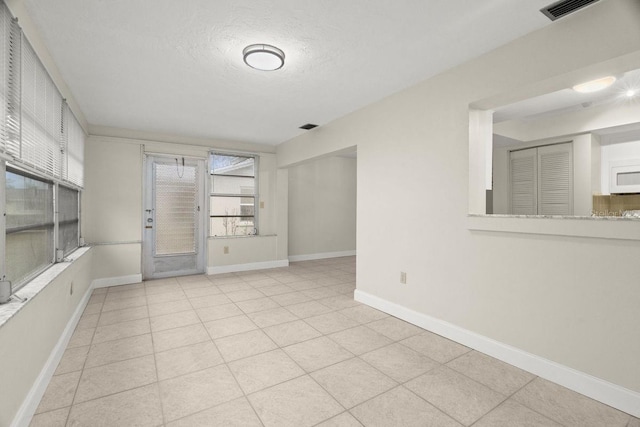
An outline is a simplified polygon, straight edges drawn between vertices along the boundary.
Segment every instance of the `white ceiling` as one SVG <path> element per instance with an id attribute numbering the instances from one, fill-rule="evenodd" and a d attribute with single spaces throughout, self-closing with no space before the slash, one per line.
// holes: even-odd
<path id="1" fill-rule="evenodd" d="M 613 85 L 601 91 L 590 93 L 579 93 L 570 88 L 564 89 L 525 100 L 496 109 L 494 113 L 494 123 L 510 120 L 534 120 L 548 116 L 577 111 L 599 106 L 614 106 L 622 103 L 637 102 L 640 97 L 640 70 L 632 70 L 614 77 L 618 78 Z M 636 90 L 636 96 L 632 98 L 625 96 L 628 90 Z M 585 82 L 574 82 L 578 84 Z"/>
<path id="2" fill-rule="evenodd" d="M 539 10 L 553 0 L 313 0 L 226 0 L 23 0 L 69 87 L 89 122 L 95 125 L 196 137 L 226 139 L 275 145 L 304 132 L 297 127 L 309 122 L 321 125 L 551 23 Z M 247 67 L 242 60 L 242 48 L 253 43 L 273 44 L 286 52 L 286 64 L 280 71 L 260 72 Z"/>

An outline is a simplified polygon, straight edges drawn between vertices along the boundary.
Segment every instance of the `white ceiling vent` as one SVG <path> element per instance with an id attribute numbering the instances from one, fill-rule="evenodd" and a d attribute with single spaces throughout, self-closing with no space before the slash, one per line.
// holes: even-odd
<path id="1" fill-rule="evenodd" d="M 599 1 L 600 0 L 561 0 L 550 5 L 542 9 L 541 8 L 541 12 L 553 21 L 572 13 L 576 11 Z"/>

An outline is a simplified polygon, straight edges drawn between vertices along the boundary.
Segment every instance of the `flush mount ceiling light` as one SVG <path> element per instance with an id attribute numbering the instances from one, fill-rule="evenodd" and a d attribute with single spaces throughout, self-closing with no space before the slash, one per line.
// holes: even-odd
<path id="1" fill-rule="evenodd" d="M 631 98 L 635 96 L 637 92 L 637 91 L 633 89 L 630 89 L 626 91 L 625 94 L 628 98 Z"/>
<path id="2" fill-rule="evenodd" d="M 271 71 L 279 69 L 284 65 L 284 61 L 285 55 L 283 51 L 273 46 L 265 44 L 254 44 L 246 47 L 243 51 L 244 62 L 249 66 L 255 69 L 265 71 Z"/>
<path id="3" fill-rule="evenodd" d="M 590 93 L 599 91 L 604 89 L 612 85 L 616 80 L 616 78 L 612 76 L 608 76 L 603 78 L 598 79 L 573 86 L 573 90 L 574 90 L 580 93 Z"/>

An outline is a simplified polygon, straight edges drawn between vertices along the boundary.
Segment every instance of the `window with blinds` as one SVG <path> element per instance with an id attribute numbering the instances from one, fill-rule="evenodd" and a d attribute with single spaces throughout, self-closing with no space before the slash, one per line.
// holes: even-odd
<path id="1" fill-rule="evenodd" d="M 553 145 L 537 147 L 510 152 L 510 194 L 511 214 L 520 215 L 573 215 L 573 179 L 572 146 L 571 142 Z"/>
<path id="2" fill-rule="evenodd" d="M 23 40 L 22 59 L 21 104 L 22 110 L 21 121 L 21 145 L 20 160 L 25 164 L 32 167 L 53 178 L 60 178 L 61 163 L 62 131 L 62 115 L 63 101 L 62 97 L 29 43 Z"/>
<path id="3" fill-rule="evenodd" d="M 6 212 L 6 221 L 0 221 L 0 232 L 4 239 L 0 239 L 0 280 L 12 281 L 14 292 L 54 262 L 56 249 L 68 254 L 78 247 L 80 231 L 79 204 L 83 180 L 85 133 L 32 46 L 26 38 L 4 2 L 0 1 L 0 120 L 0 170 L 3 186 L 0 209 Z"/>
<path id="4" fill-rule="evenodd" d="M 62 180 L 82 188 L 84 184 L 84 153 L 85 135 L 84 131 L 66 103 L 65 102 L 64 111 L 63 136 L 64 140 L 63 157 L 62 155 L 63 169 Z"/>

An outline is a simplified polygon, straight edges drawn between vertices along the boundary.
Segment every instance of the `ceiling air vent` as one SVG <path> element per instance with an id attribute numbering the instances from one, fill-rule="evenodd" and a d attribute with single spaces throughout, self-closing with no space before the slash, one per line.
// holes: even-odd
<path id="1" fill-rule="evenodd" d="M 542 9 L 541 8 L 541 12 L 553 21 L 572 13 L 576 11 L 599 1 L 600 0 L 561 0 L 550 5 Z"/>

